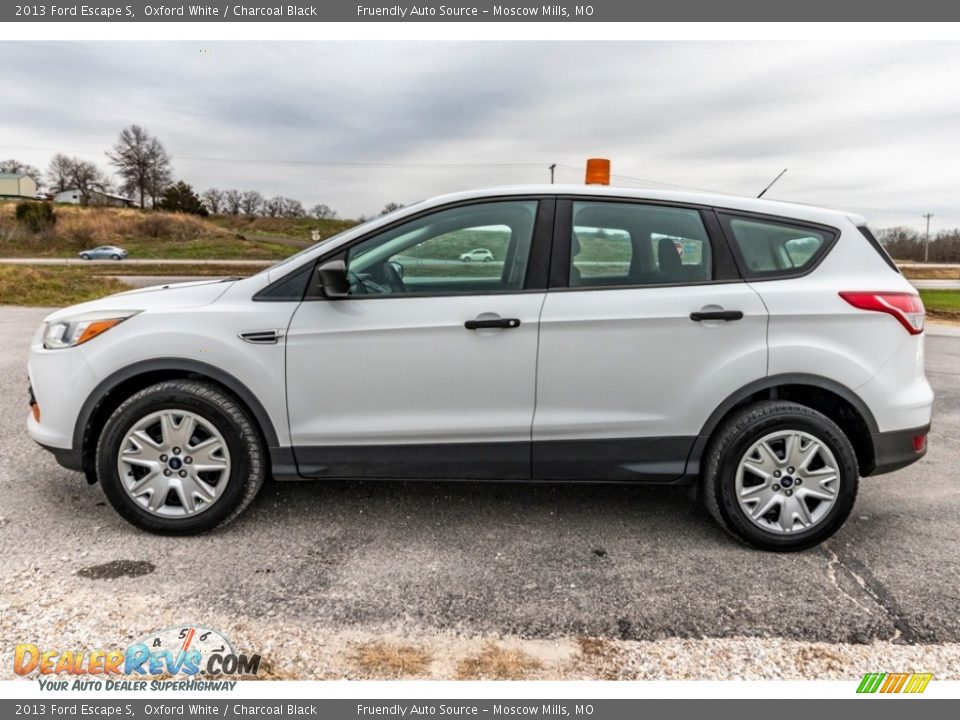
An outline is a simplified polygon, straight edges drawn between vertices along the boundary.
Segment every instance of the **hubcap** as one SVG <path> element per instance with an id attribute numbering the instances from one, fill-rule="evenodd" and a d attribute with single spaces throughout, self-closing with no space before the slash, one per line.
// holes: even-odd
<path id="1" fill-rule="evenodd" d="M 222 435 L 208 420 L 190 411 L 169 409 L 151 413 L 134 424 L 123 438 L 118 456 L 118 469 L 124 489 L 135 502 L 148 512 L 157 516 L 182 518 L 196 515 L 210 508 L 222 494 L 228 482 L 230 471 L 229 449 Z"/>
<path id="2" fill-rule="evenodd" d="M 769 434 L 754 443 L 743 456 L 737 468 L 735 487 L 740 508 L 753 524 L 767 531 L 780 534 L 797 533 L 808 529 L 823 521 L 836 501 L 841 480 L 837 462 L 830 448 L 813 434 L 795 430 L 784 430 Z"/>

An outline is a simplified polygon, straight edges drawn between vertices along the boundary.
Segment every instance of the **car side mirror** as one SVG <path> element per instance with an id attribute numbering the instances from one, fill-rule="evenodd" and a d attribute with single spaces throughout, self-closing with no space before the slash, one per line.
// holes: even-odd
<path id="1" fill-rule="evenodd" d="M 321 264 L 317 270 L 319 282 L 325 296 L 329 298 L 341 298 L 349 296 L 350 285 L 347 274 L 347 267 L 345 261 L 341 259 L 334 259 Z"/>

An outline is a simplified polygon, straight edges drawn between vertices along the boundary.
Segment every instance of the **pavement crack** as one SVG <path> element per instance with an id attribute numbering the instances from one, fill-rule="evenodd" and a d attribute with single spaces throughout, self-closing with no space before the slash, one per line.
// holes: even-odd
<path id="1" fill-rule="evenodd" d="M 863 563 L 852 558 L 843 559 L 824 543 L 820 546 L 828 556 L 828 579 L 838 590 L 862 609 L 869 612 L 856 598 L 841 586 L 837 573 L 838 569 L 846 573 L 885 614 L 893 625 L 894 630 L 888 641 L 892 643 L 905 644 L 914 644 L 923 639 L 907 618 L 905 612 L 889 590 L 872 573 Z"/>
<path id="2" fill-rule="evenodd" d="M 843 563 L 837 554 L 824 543 L 821 547 L 828 557 L 827 574 L 827 578 L 839 593 L 848 599 L 860 609 L 869 614 L 871 613 L 871 609 L 866 606 L 840 584 L 837 572 L 838 567 L 843 570 L 862 586 L 860 580 Z"/>

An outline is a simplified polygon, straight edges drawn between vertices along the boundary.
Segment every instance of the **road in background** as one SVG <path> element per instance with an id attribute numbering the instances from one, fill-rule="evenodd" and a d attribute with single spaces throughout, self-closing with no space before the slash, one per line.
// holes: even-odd
<path id="1" fill-rule="evenodd" d="M 182 265 L 186 266 L 195 265 L 236 265 L 256 267 L 266 267 L 274 264 L 280 260 L 256 260 L 242 259 L 230 260 L 208 259 L 125 259 L 120 261 L 106 260 L 83 260 L 79 258 L 0 258 L 0 264 L 27 265 L 78 265 L 82 266 L 95 265 L 108 265 L 120 267 L 124 265 Z"/>

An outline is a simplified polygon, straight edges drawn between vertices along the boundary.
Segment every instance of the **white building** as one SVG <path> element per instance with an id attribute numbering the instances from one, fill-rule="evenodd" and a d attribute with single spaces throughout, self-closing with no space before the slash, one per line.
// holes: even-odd
<path id="1" fill-rule="evenodd" d="M 38 191 L 37 183 L 30 176 L 19 173 L 0 173 L 0 199 L 36 199 Z"/>
<path id="2" fill-rule="evenodd" d="M 133 201 L 122 196 L 96 191 L 90 191 L 89 205 L 121 207 L 134 207 Z M 53 198 L 54 202 L 59 203 L 80 204 L 82 195 L 79 189 L 66 189 L 55 194 Z"/>

